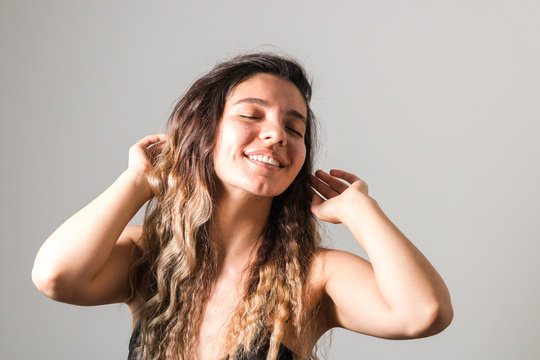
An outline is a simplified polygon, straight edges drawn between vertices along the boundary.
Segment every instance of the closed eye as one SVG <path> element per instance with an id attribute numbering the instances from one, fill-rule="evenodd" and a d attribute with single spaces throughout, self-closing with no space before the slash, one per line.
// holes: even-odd
<path id="1" fill-rule="evenodd" d="M 303 137 L 303 134 L 299 131 L 298 131 L 291 127 L 287 127 L 287 131 L 288 130 L 296 135 L 296 136 Z M 239 115 L 240 117 L 248 119 L 258 120 L 262 119 L 261 117 L 248 115 Z"/>
<path id="2" fill-rule="evenodd" d="M 301 133 L 298 131 L 292 128 L 288 128 L 288 130 L 289 130 L 298 136 L 303 137 L 302 133 Z"/>

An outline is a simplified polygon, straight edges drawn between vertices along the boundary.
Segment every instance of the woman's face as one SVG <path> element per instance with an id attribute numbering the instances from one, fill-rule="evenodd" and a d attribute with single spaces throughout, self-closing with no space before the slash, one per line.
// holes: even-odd
<path id="1" fill-rule="evenodd" d="M 298 174 L 304 163 L 306 152 L 304 137 L 306 130 L 307 109 L 306 104 L 300 92 L 292 82 L 270 74 L 261 73 L 253 76 L 236 86 L 227 98 L 218 129 L 217 140 L 214 155 L 214 168 L 224 190 L 236 193 L 249 193 L 260 196 L 273 197 L 285 191 Z"/>

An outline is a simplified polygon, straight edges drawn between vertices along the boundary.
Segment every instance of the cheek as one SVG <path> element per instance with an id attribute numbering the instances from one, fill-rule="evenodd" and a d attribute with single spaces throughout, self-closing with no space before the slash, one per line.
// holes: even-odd
<path id="1" fill-rule="evenodd" d="M 222 126 L 219 130 L 216 143 L 216 156 L 222 155 L 228 152 L 230 147 L 236 143 L 237 141 L 234 131 L 228 126 Z"/>
<path id="2" fill-rule="evenodd" d="M 242 145 L 251 138 L 251 134 L 252 130 L 248 127 L 241 124 L 235 123 L 237 124 L 229 124 L 223 127 L 221 132 L 220 137 L 223 143 L 227 147 L 233 147 Z"/>
<path id="3" fill-rule="evenodd" d="M 253 130 L 241 124 L 233 123 L 223 123 L 218 132 L 214 156 L 214 162 L 215 166 L 219 161 L 218 167 L 221 164 L 226 164 L 236 160 L 241 157 L 243 157 L 243 151 L 245 151 L 247 146 L 251 141 L 253 137 Z"/>
<path id="4" fill-rule="evenodd" d="M 304 144 L 303 143 L 293 148 L 291 148 L 291 155 L 290 153 L 291 158 L 294 158 L 295 162 L 295 168 L 297 173 L 299 172 L 303 165 L 305 161 L 306 157 L 306 148 Z"/>
<path id="5" fill-rule="evenodd" d="M 297 151 L 297 155 L 299 159 L 299 161 L 303 164 L 305 160 L 307 151 L 305 144 L 303 142 L 298 146 Z"/>

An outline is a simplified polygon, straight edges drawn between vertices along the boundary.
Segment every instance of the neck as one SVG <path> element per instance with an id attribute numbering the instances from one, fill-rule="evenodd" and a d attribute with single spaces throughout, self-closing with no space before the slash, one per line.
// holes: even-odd
<path id="1" fill-rule="evenodd" d="M 257 243 L 261 236 L 269 215 L 272 202 L 272 198 L 256 196 L 249 194 L 234 194 L 226 192 L 220 195 L 215 204 L 211 231 L 212 241 L 217 245 L 218 251 L 218 262 L 220 270 L 225 273 L 232 272 L 230 275 L 239 274 L 249 265 L 255 254 Z"/>

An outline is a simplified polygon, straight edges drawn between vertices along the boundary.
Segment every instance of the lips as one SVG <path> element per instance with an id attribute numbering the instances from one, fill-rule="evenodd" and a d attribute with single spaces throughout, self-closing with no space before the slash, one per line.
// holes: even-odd
<path id="1" fill-rule="evenodd" d="M 280 163 L 275 159 L 271 157 L 267 157 L 266 155 L 249 155 L 249 159 L 254 160 L 276 166 L 276 167 L 280 167 Z"/>
<path id="2" fill-rule="evenodd" d="M 268 150 L 256 150 L 250 151 L 245 153 L 245 156 L 249 158 L 250 160 L 255 161 L 261 162 L 270 166 L 277 167 L 281 168 L 285 166 L 285 161 L 278 153 Z"/>

